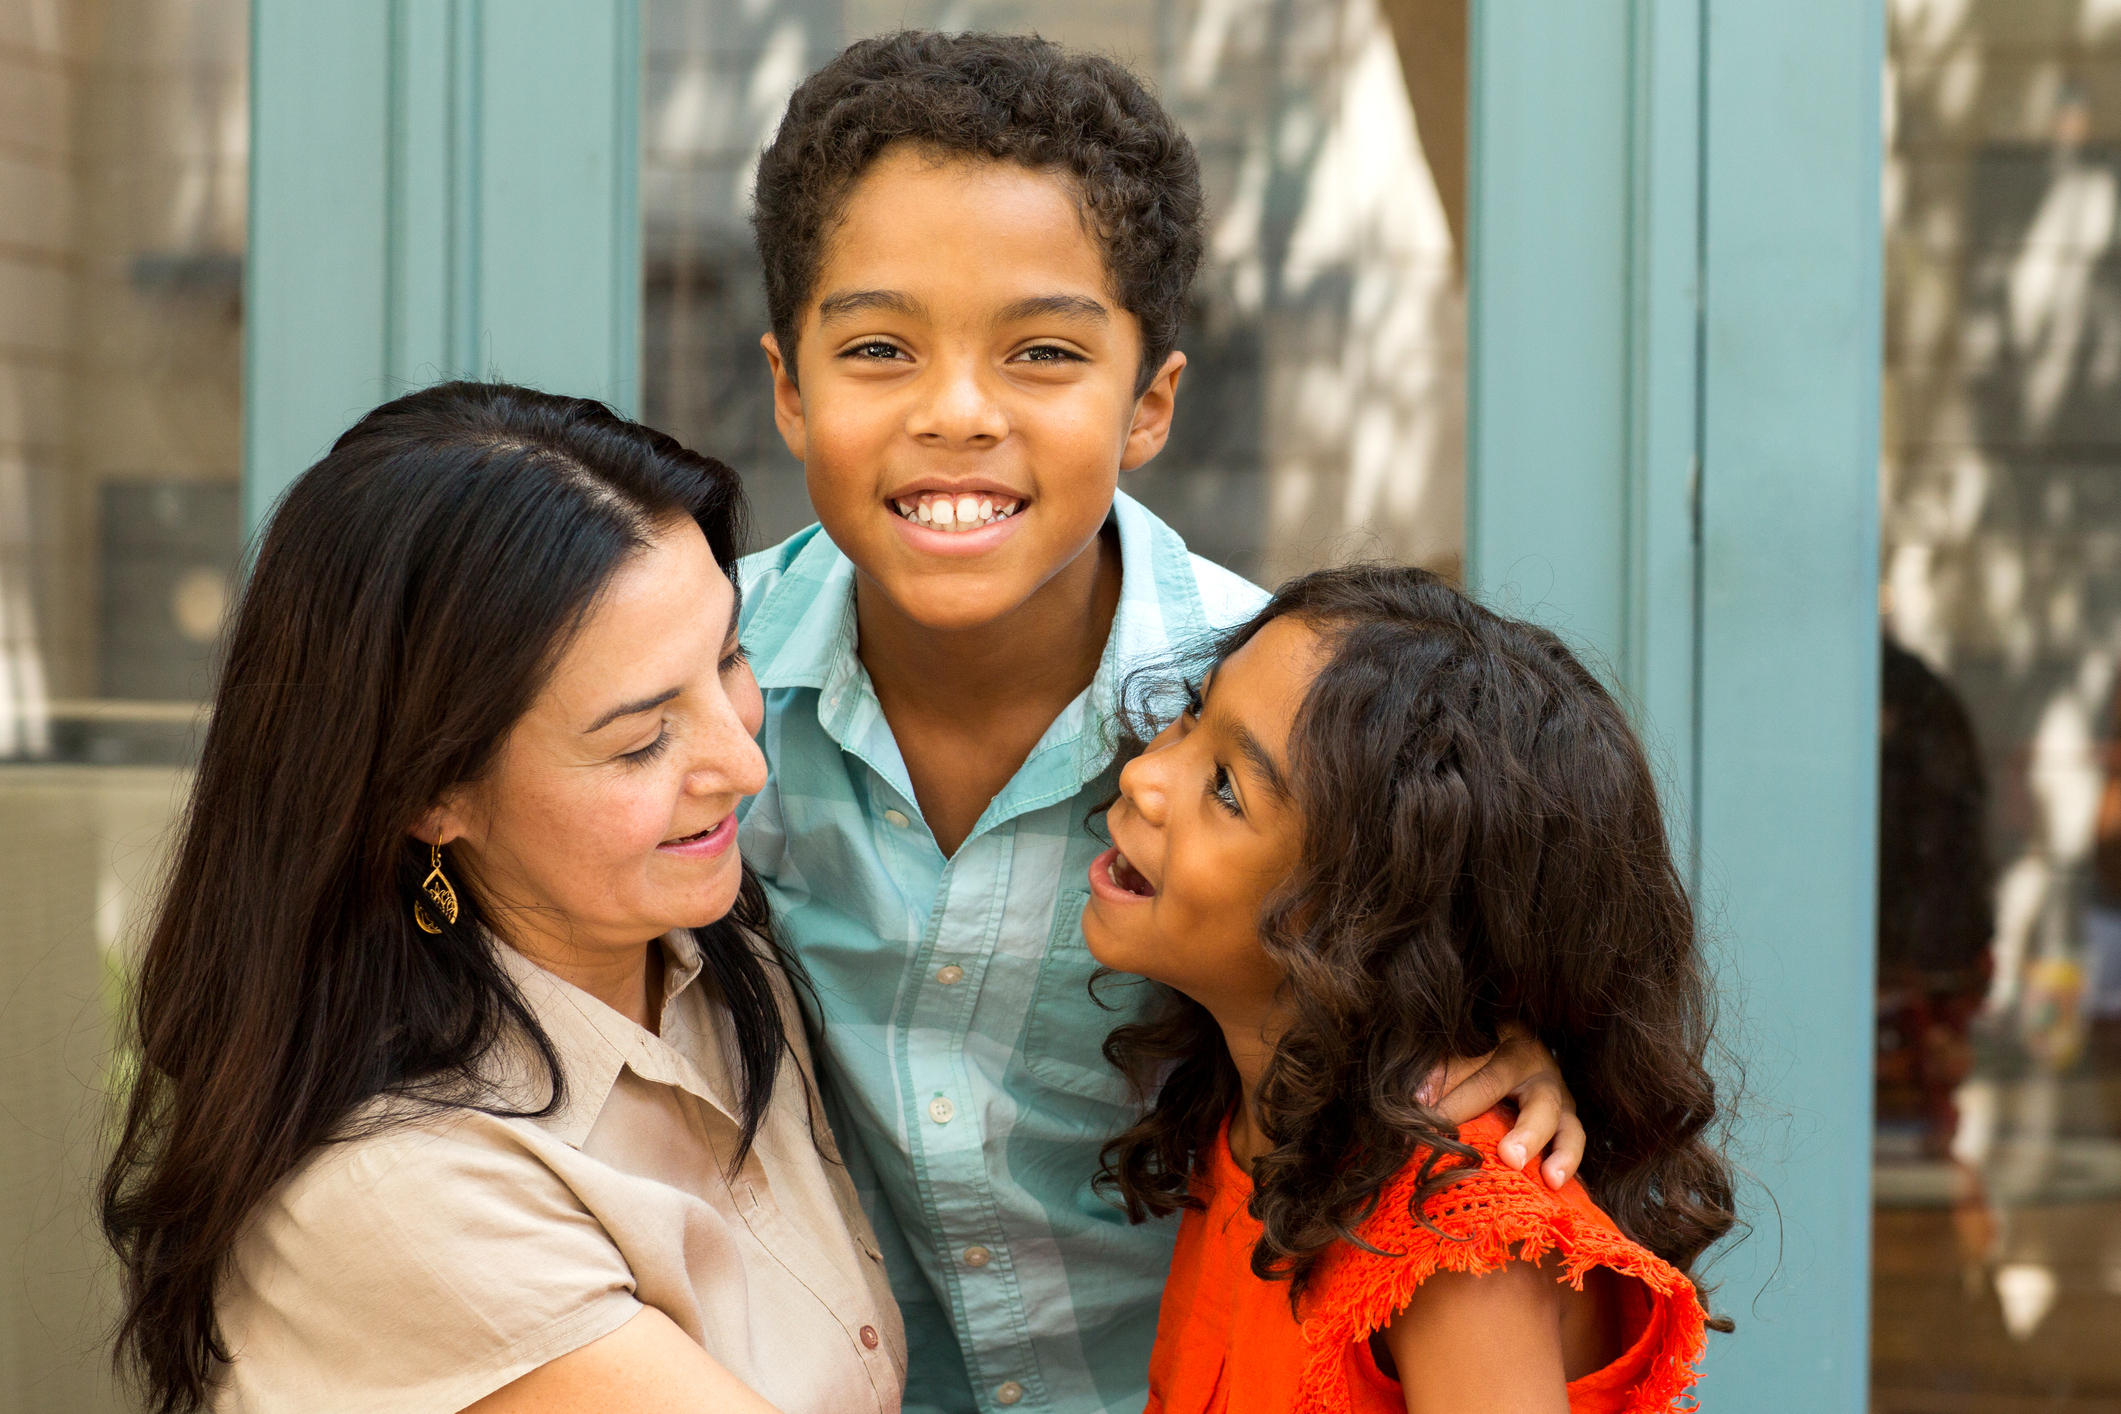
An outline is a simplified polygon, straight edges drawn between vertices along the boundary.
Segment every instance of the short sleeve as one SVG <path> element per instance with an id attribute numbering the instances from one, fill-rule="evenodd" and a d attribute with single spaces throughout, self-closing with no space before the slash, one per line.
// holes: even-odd
<path id="1" fill-rule="evenodd" d="M 1688 1276 L 1626 1237 L 1574 1179 L 1557 1193 L 1533 1175 L 1508 1168 L 1495 1153 L 1509 1126 L 1492 1112 L 1460 1128 L 1459 1138 L 1478 1153 L 1481 1165 L 1425 1201 L 1418 1219 L 1412 1205 L 1427 1150 L 1419 1150 L 1384 1191 L 1375 1212 L 1358 1230 L 1367 1247 L 1336 1243 L 1322 1263 L 1307 1299 L 1303 1333 L 1311 1349 L 1295 1407 L 1302 1414 L 1345 1414 L 1351 1407 L 1344 1352 L 1386 1326 L 1425 1280 L 1439 1270 L 1481 1274 L 1517 1259 L 1537 1261 L 1550 1252 L 1559 1255 L 1563 1279 L 1578 1284 L 1591 1268 L 1608 1268 L 1639 1282 L 1646 1299 L 1639 1338 L 1618 1368 L 1598 1379 L 1602 1405 L 1636 1414 L 1663 1414 L 1684 1400 L 1704 1351 L 1706 1313 Z M 1572 1381 L 1572 1408 L 1581 1385 Z"/>
<path id="2" fill-rule="evenodd" d="M 217 1299 L 217 1317 L 230 1359 L 215 1407 L 233 1411 L 391 1411 L 453 1413 L 529 1371 L 617 1329 L 640 1309 L 628 1264 L 603 1228 L 538 1151 L 554 1141 L 525 1124 L 471 1112 L 454 1113 L 323 1149 L 269 1201 L 239 1243 Z"/>

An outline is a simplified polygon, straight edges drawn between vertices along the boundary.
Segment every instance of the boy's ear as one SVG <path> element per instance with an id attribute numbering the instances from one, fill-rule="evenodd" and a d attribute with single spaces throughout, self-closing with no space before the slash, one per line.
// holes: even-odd
<path id="1" fill-rule="evenodd" d="M 799 461 L 806 461 L 807 436 L 801 396 L 794 379 L 792 367 L 784 359 L 775 334 L 770 331 L 762 335 L 760 343 L 768 358 L 773 384 L 775 422 L 789 451 Z"/>
<path id="2" fill-rule="evenodd" d="M 1136 401 L 1133 419 L 1120 463 L 1120 471 L 1132 471 L 1145 464 L 1161 450 L 1168 439 L 1180 376 L 1187 362 L 1184 352 L 1173 351 L 1166 359 L 1149 386 Z"/>

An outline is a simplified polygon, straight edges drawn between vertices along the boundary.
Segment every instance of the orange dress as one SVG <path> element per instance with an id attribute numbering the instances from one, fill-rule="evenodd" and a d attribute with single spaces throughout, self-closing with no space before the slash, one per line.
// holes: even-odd
<path id="1" fill-rule="evenodd" d="M 1327 1253 L 1303 1301 L 1302 1323 L 1291 1313 L 1288 1283 L 1259 1280 L 1248 1265 L 1262 1226 L 1247 1213 L 1253 1186 L 1231 1157 L 1224 1132 L 1197 1193 L 1209 1206 L 1183 1218 L 1151 1358 L 1148 1414 L 1405 1414 L 1401 1385 L 1381 1372 L 1368 1344 L 1434 1270 L 1489 1272 L 1518 1255 L 1530 1261 L 1557 1250 L 1573 1283 L 1601 1265 L 1626 1275 L 1628 1348 L 1615 1362 L 1567 1385 L 1571 1414 L 1649 1414 L 1693 1407 L 1687 1396 L 1705 1340 L 1705 1312 L 1688 1278 L 1622 1234 L 1574 1179 L 1559 1193 L 1503 1165 L 1494 1152 L 1509 1126 L 1493 1112 L 1460 1128 L 1460 1138 L 1482 1154 L 1483 1168 L 1430 1199 L 1426 1210 L 1445 1238 L 1418 1224 L 1408 1209 L 1422 1153 L 1387 1188 L 1377 1211 L 1358 1233 L 1387 1257 L 1338 1243 Z"/>

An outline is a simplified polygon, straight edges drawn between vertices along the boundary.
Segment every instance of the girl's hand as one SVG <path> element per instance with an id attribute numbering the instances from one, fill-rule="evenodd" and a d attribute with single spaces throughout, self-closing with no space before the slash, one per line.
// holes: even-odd
<path id="1" fill-rule="evenodd" d="M 1519 1112 L 1516 1124 L 1497 1147 L 1500 1158 L 1520 1172 L 1533 1155 L 1546 1153 L 1539 1173 L 1549 1187 L 1559 1190 L 1578 1169 L 1585 1147 L 1585 1131 L 1576 1116 L 1574 1101 L 1550 1052 L 1538 1038 L 1514 1022 L 1499 1027 L 1500 1046 L 1486 1056 L 1452 1059 L 1430 1084 L 1440 1095 L 1429 1100 L 1449 1123 L 1464 1124 L 1506 1099 L 1514 1101 Z"/>

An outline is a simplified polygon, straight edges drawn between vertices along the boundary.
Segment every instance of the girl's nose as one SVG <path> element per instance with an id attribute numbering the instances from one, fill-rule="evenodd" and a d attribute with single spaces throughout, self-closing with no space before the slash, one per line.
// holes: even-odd
<path id="1" fill-rule="evenodd" d="M 1165 779 L 1167 772 L 1168 753 L 1158 752 L 1153 747 L 1126 764 L 1120 772 L 1119 793 L 1148 824 L 1162 826 L 1168 815 L 1168 793 Z"/>

